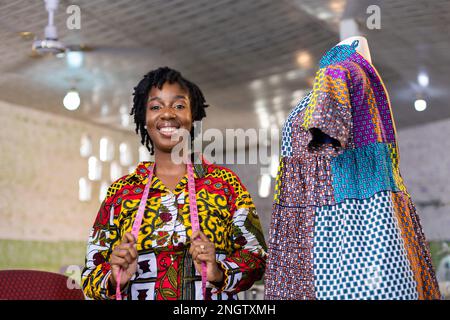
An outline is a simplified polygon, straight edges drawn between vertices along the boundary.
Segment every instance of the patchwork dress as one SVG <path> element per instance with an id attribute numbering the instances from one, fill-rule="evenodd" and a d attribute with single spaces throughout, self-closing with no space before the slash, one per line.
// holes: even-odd
<path id="1" fill-rule="evenodd" d="M 269 251 L 265 279 L 265 299 L 441 299 L 428 248 L 418 216 L 400 174 L 398 147 L 396 141 L 396 131 L 387 91 L 375 68 L 356 51 L 357 41 L 351 45 L 338 45 L 326 53 L 321 60 L 312 92 L 302 99 L 290 114 L 283 127 L 282 146 L 269 238 Z M 314 132 L 324 132 L 334 143 L 322 143 L 313 149 Z"/>

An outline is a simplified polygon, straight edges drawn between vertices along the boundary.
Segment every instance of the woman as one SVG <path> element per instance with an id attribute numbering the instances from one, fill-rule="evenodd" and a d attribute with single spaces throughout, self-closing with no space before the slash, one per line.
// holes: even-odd
<path id="1" fill-rule="evenodd" d="M 193 131 L 193 123 L 205 117 L 205 100 L 199 88 L 175 70 L 165 67 L 149 72 L 140 82 L 134 91 L 134 105 L 131 112 L 136 124 L 136 133 L 140 132 L 142 142 L 156 158 L 154 162 L 140 162 L 134 172 L 115 181 L 110 187 L 94 224 L 87 249 L 86 265 L 82 275 L 82 286 L 86 296 L 95 299 L 116 299 L 118 295 L 128 299 L 155 299 L 159 300 L 192 299 L 236 299 L 238 292 L 246 290 L 262 277 L 265 267 L 266 247 L 259 219 L 250 195 L 235 174 L 228 169 L 208 163 L 202 158 L 199 164 L 193 165 L 194 192 L 189 192 L 189 165 L 172 161 L 171 153 L 179 142 L 172 136 L 183 130 Z M 137 238 L 131 232 L 139 212 L 138 208 L 150 178 L 147 201 L 143 201 L 143 215 Z M 200 230 L 193 232 L 191 221 L 196 207 L 190 208 L 192 195 L 197 207 Z M 202 280 L 202 270 L 207 281 L 206 292 Z"/>

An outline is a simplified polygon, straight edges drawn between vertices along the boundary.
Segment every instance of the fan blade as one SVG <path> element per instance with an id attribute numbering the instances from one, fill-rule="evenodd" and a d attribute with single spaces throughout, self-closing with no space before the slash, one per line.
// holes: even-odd
<path id="1" fill-rule="evenodd" d="M 69 51 L 76 51 L 98 53 L 104 53 L 118 55 L 138 55 L 147 54 L 151 55 L 156 54 L 161 54 L 160 50 L 156 50 L 155 48 L 145 47 L 127 47 L 105 46 L 93 46 L 86 44 L 75 45 L 73 44 L 67 44 L 66 47 Z"/>

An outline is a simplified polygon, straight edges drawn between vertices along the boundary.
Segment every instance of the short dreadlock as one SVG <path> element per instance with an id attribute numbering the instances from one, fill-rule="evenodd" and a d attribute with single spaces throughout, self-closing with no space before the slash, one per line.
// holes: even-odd
<path id="1" fill-rule="evenodd" d="M 192 119 L 194 121 L 199 121 L 205 117 L 206 117 L 205 108 L 208 107 L 203 94 L 198 86 L 185 78 L 177 71 L 168 67 L 161 67 L 147 73 L 134 89 L 133 106 L 130 115 L 134 115 L 134 121 L 136 125 L 135 134 L 141 133 L 141 143 L 146 146 L 152 156 L 154 153 L 154 146 L 145 127 L 146 123 L 146 115 L 148 96 L 152 87 L 156 87 L 161 90 L 163 86 L 166 82 L 171 83 L 177 83 L 184 89 L 188 91 L 190 100 Z M 191 129 L 191 139 L 195 138 Z"/>

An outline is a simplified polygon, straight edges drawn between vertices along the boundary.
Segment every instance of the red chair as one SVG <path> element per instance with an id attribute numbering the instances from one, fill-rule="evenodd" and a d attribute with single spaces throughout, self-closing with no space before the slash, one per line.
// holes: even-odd
<path id="1" fill-rule="evenodd" d="M 74 300 L 84 300 L 84 295 L 81 289 L 69 289 L 67 284 L 69 277 L 55 273 L 31 270 L 0 270 L 0 300 Z"/>

